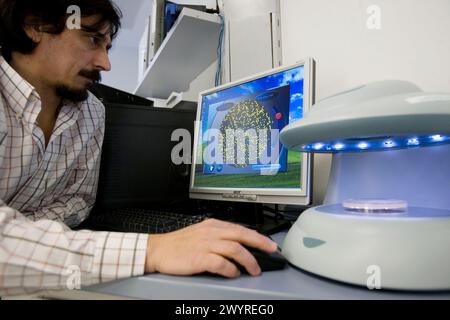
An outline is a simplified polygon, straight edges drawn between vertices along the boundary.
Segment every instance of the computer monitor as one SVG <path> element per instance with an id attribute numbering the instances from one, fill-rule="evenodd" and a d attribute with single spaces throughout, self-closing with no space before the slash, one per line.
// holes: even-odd
<path id="1" fill-rule="evenodd" d="M 279 133 L 287 125 L 302 118 L 314 102 L 314 60 L 310 58 L 290 66 L 275 69 L 199 93 L 196 127 L 195 128 L 193 165 L 191 170 L 190 197 L 196 199 L 234 201 L 256 203 L 308 205 L 311 201 L 311 159 L 309 155 L 287 149 L 279 142 Z"/>

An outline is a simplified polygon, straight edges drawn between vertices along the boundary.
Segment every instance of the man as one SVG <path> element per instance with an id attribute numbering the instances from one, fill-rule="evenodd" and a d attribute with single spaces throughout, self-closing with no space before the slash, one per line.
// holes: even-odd
<path id="1" fill-rule="evenodd" d="M 0 130 L 0 296 L 27 293 L 48 289 L 65 289 L 73 270 L 80 270 L 83 285 L 156 272 L 178 275 L 189 275 L 207 271 L 227 277 L 238 277 L 239 272 L 232 260 L 244 266 L 251 275 L 258 275 L 260 270 L 255 259 L 242 245 L 252 246 L 268 252 L 276 251 L 276 244 L 262 235 L 234 224 L 211 220 L 172 233 L 157 235 L 80 231 L 76 232 L 69 229 L 78 225 L 87 217 L 95 199 L 99 166 L 99 160 L 104 131 L 104 107 L 87 89 L 91 84 L 100 80 L 100 72 L 111 70 L 107 52 L 120 26 L 121 12 L 108 0 L 0 0 Z M 75 28 L 67 22 L 71 16 L 67 12 L 72 4 L 81 9 L 81 24 Z"/>

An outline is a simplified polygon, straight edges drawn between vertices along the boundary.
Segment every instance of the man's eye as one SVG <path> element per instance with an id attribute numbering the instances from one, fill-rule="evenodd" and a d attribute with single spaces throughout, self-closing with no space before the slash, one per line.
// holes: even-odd
<path id="1" fill-rule="evenodd" d="M 97 36 L 89 36 L 89 41 L 92 47 L 96 48 L 102 44 L 103 40 L 103 39 Z"/>
<path id="2" fill-rule="evenodd" d="M 90 44 L 91 49 L 97 49 L 106 46 L 106 51 L 107 49 L 108 53 L 111 47 L 111 44 L 107 42 L 107 38 L 106 40 L 105 37 L 106 36 L 92 35 L 87 34 L 86 37 L 87 37 L 87 41 L 89 41 L 89 46 Z"/>
<path id="3" fill-rule="evenodd" d="M 101 39 L 98 37 L 94 36 L 90 36 L 89 38 L 92 45 L 96 46 L 100 44 L 101 43 Z"/>

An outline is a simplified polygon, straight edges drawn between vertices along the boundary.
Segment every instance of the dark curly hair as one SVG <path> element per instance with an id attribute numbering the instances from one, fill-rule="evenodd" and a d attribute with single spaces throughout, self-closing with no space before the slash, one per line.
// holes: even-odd
<path id="1" fill-rule="evenodd" d="M 111 39 L 114 39 L 121 26 L 121 22 L 122 14 L 119 8 L 110 0 L 0 0 L 0 41 L 1 53 L 8 62 L 11 58 L 11 53 L 15 51 L 25 54 L 30 53 L 35 49 L 36 43 L 29 38 L 24 30 L 24 25 L 46 26 L 45 32 L 55 34 L 59 34 L 63 32 L 66 25 L 66 21 L 69 16 L 67 11 L 70 6 L 75 5 L 81 9 L 81 16 L 84 17 L 99 15 L 100 18 L 96 25 L 90 27 L 99 30 L 109 23 L 111 27 Z"/>

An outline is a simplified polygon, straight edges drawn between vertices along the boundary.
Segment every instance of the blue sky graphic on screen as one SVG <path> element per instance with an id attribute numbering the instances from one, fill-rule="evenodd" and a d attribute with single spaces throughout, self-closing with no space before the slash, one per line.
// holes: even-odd
<path id="1" fill-rule="evenodd" d="M 273 174 L 288 173 L 290 161 L 294 158 L 279 142 L 279 132 L 288 124 L 301 118 L 303 113 L 304 65 L 292 69 L 286 70 L 212 93 L 203 97 L 202 104 L 199 143 L 198 151 L 202 153 L 202 168 L 196 168 L 196 177 L 206 178 L 214 176 L 249 175 L 264 175 L 265 171 Z M 300 170 L 295 170 L 296 180 L 300 181 Z M 267 187 L 263 185 L 243 185 L 247 187 Z M 203 186 L 196 178 L 196 185 Z"/>

